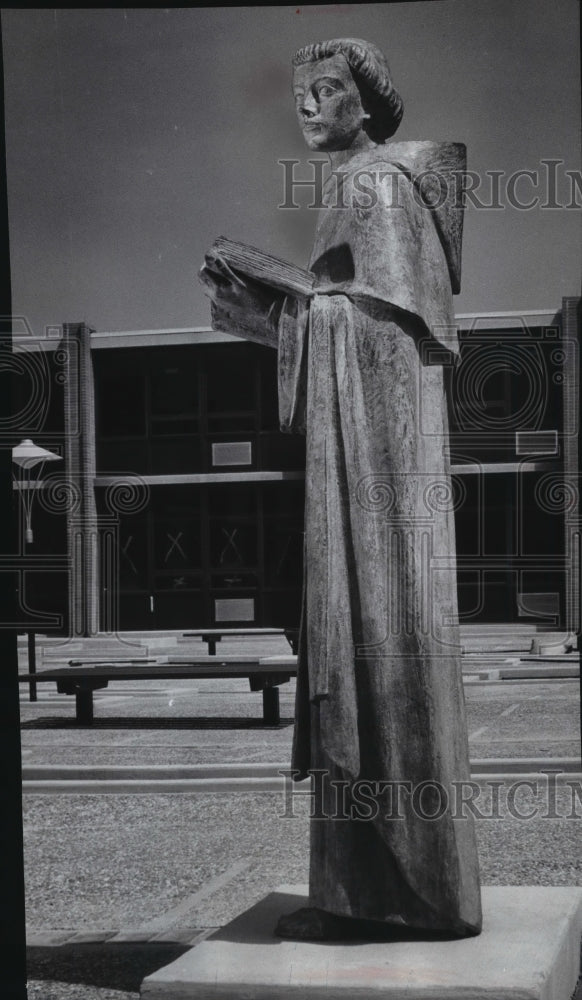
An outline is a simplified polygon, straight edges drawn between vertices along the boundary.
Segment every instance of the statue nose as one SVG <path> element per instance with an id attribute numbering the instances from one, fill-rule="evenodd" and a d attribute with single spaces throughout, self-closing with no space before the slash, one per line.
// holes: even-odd
<path id="1" fill-rule="evenodd" d="M 300 109 L 303 114 L 309 117 L 313 117 L 317 113 L 318 109 L 317 104 L 312 94 L 307 94 L 301 103 Z"/>

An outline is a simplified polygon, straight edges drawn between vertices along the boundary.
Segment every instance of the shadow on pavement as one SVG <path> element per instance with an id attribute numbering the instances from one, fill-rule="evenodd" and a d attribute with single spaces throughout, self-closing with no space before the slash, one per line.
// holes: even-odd
<path id="1" fill-rule="evenodd" d="M 277 726 L 266 725 L 262 718 L 210 717 L 163 718 L 157 717 L 141 717 L 137 718 L 115 717 L 95 718 L 91 724 L 83 725 L 74 718 L 47 717 L 25 721 L 21 725 L 21 730 L 38 729 L 87 729 L 91 730 L 116 729 L 161 729 L 184 730 L 241 729 L 276 730 L 293 725 L 293 718 L 283 718 Z"/>
<path id="2" fill-rule="evenodd" d="M 90 986 L 137 993 L 143 978 L 173 961 L 190 948 L 186 945 L 172 942 L 133 942 L 115 943 L 102 942 L 98 943 L 68 943 L 61 946 L 42 947 L 33 945 L 27 949 L 27 968 L 29 980 L 42 980 Z"/>

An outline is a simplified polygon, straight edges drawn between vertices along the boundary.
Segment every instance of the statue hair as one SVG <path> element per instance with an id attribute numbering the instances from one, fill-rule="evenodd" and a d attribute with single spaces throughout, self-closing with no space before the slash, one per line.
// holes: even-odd
<path id="1" fill-rule="evenodd" d="M 339 53 L 344 55 L 360 93 L 363 107 L 372 116 L 363 126 L 374 142 L 382 143 L 396 132 L 403 115 L 403 101 L 393 85 L 387 60 L 379 48 L 372 43 L 359 39 L 334 39 L 308 45 L 298 50 L 293 59 L 293 68 L 308 62 L 329 58 Z"/>

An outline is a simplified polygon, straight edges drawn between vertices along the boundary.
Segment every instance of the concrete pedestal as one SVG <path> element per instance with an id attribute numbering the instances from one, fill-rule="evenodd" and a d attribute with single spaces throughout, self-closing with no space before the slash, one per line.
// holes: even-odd
<path id="1" fill-rule="evenodd" d="M 412 940 L 366 943 L 309 943 L 282 941 L 272 935 L 278 917 L 308 903 L 306 886 L 283 886 L 180 958 L 143 981 L 141 995 L 148 1000 L 304 1000 L 315 998 L 327 1000 L 425 1000 L 571 1000 L 579 972 L 582 925 L 582 889 L 566 887 L 483 887 L 484 931 L 479 937 L 457 940 Z"/>

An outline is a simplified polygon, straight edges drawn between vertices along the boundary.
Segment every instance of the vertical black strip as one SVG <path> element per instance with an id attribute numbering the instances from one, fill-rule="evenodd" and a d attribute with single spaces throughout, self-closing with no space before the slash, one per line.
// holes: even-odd
<path id="1" fill-rule="evenodd" d="M 201 537 L 201 554 L 203 601 L 203 620 L 194 624 L 193 628 L 206 627 L 211 627 L 214 622 L 213 606 L 211 594 L 210 549 L 210 533 L 211 529 L 209 511 L 211 501 L 210 496 L 212 487 L 207 485 L 199 486 L 200 492 L 200 513 Z"/>
<path id="2" fill-rule="evenodd" d="M 581 577 L 582 550 L 581 545 L 582 530 L 580 517 L 581 511 L 580 497 L 582 458 L 582 435 L 579 430 L 582 411 L 580 403 L 580 387 L 582 380 L 581 332 L 582 328 L 582 299 L 579 295 L 562 298 L 562 327 L 566 350 L 565 357 L 573 359 L 573 364 L 564 367 L 563 378 L 563 435 L 564 475 L 567 498 L 571 492 L 572 506 L 564 518 L 566 561 L 572 577 L 566 584 L 566 628 L 577 635 L 579 650 L 582 644 L 581 610 L 580 606 L 582 582 Z M 582 671 L 580 677 L 580 732 L 582 753 Z"/>
<path id="3" fill-rule="evenodd" d="M 147 590 L 148 588 L 145 628 L 154 631 L 162 627 L 158 621 L 158 611 L 156 605 L 155 576 L 156 572 L 155 557 L 155 541 L 156 521 L 162 514 L 160 507 L 160 490 L 166 504 L 168 486 L 153 487 L 150 492 L 150 502 L 146 513 L 147 523 L 146 535 L 147 541 Z"/>
<path id="4" fill-rule="evenodd" d="M 256 494 L 255 511 L 257 535 L 257 598 L 255 610 L 255 625 L 261 627 L 269 627 L 272 623 L 266 619 L 265 608 L 265 566 L 264 519 L 264 492 L 266 487 L 264 483 L 256 484 Z"/>
<path id="5" fill-rule="evenodd" d="M 0 938 L 3 958 L 0 967 L 0 994 L 7 1000 L 26 1000 L 26 956 L 20 734 L 17 641 L 15 628 L 0 627 L 0 734 L 2 759 L 0 843 Z M 14 554 L 14 526 L 12 476 L 12 447 L 17 441 L 10 438 L 10 419 L 12 408 L 10 365 L 0 361 L 0 492 L 5 500 L 1 508 L 10 515 L 0 517 L 0 555 Z M 0 228 L 3 238 L 3 251 L 0 255 L 0 357 L 11 351 L 11 296 L 4 126 L 4 83 L 0 18 Z M 3 621 L 14 622 L 16 617 L 15 580 L 13 572 L 5 570 L 0 575 L 0 613 Z"/>

